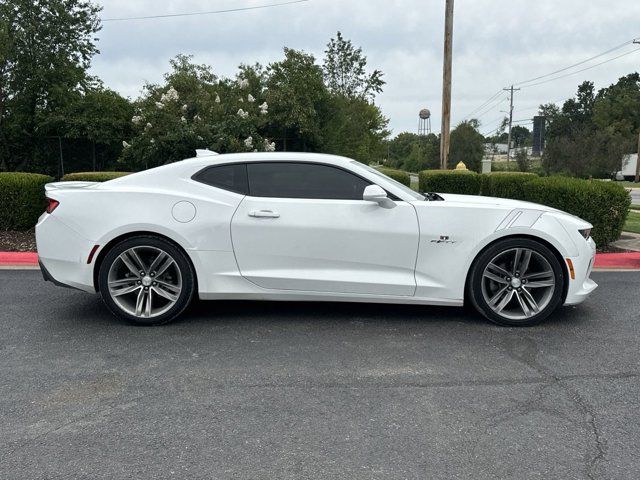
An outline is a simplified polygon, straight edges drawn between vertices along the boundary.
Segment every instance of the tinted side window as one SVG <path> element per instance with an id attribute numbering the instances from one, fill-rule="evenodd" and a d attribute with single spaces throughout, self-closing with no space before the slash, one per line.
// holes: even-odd
<path id="1" fill-rule="evenodd" d="M 260 197 L 328 199 L 362 200 L 364 190 L 370 183 L 363 179 L 346 171 L 331 166 L 307 163 L 263 163 L 247 164 L 250 195 Z"/>
<path id="2" fill-rule="evenodd" d="M 248 190 L 247 169 L 245 164 L 232 164 L 228 165 L 224 165 L 208 167 L 194 175 L 193 179 L 202 183 L 219 188 L 241 194 L 248 194 Z"/>

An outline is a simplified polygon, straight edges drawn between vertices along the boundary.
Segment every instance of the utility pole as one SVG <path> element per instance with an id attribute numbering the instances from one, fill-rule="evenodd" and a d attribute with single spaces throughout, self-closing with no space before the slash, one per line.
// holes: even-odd
<path id="1" fill-rule="evenodd" d="M 453 25 L 454 0 L 446 0 L 445 15 L 444 49 L 443 72 L 442 122 L 441 131 L 440 159 L 441 163 L 440 168 L 444 170 L 447 169 L 450 146 L 450 127 L 451 105 L 452 64 Z"/>
<path id="2" fill-rule="evenodd" d="M 639 131 L 638 146 L 638 150 L 636 164 L 636 168 L 635 181 L 636 183 L 640 182 L 640 133 Z M 635 44 L 640 44 L 640 39 L 637 39 L 632 42 Z"/>
<path id="3" fill-rule="evenodd" d="M 508 162 L 510 161 L 511 143 L 512 134 L 513 112 L 514 107 L 513 104 L 514 91 L 518 91 L 521 89 L 515 89 L 513 85 L 507 88 L 502 89 L 510 92 L 510 98 L 509 119 L 508 138 L 507 161 Z"/>

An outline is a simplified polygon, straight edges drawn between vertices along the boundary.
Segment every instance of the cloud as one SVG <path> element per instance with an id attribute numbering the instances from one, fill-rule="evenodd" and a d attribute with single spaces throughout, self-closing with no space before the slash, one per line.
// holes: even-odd
<path id="1" fill-rule="evenodd" d="M 195 61 L 210 64 L 219 75 L 234 75 L 239 63 L 267 63 L 281 58 L 283 46 L 310 51 L 321 62 L 326 43 L 338 30 L 362 48 L 369 59 L 369 68 L 383 70 L 388 85 L 376 101 L 390 119 L 394 133 L 417 130 L 417 113 L 423 106 L 432 109 L 434 131 L 439 131 L 441 100 L 443 13 L 444 1 L 438 0 L 312 0 L 305 3 L 244 12 L 119 22 L 105 22 L 99 36 L 100 55 L 93 62 L 92 73 L 102 78 L 106 85 L 127 96 L 136 98 L 145 82 L 159 82 L 168 68 L 168 60 L 179 53 L 194 54 Z M 495 0 L 456 0 L 454 21 L 453 118 L 454 124 L 504 86 L 561 68 L 604 51 L 631 38 L 640 37 L 640 1 L 573 0 L 513 0 L 507 3 Z M 577 75 L 516 93 L 515 117 L 533 115 L 538 104 L 569 98 L 584 79 L 593 80 L 598 88 L 609 85 L 621 76 L 638 69 L 640 57 L 637 53 Z M 218 1 L 190 0 L 156 2 L 149 0 L 111 0 L 103 6 L 102 18 L 205 11 L 275 3 L 279 0 L 222 0 Z M 480 119 L 486 131 L 494 129 L 506 108 L 506 101 L 491 108 L 505 97 L 499 96 Z"/>

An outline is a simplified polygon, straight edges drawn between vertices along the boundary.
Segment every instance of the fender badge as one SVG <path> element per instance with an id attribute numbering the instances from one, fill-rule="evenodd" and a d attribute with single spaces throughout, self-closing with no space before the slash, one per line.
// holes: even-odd
<path id="1" fill-rule="evenodd" d="M 449 239 L 451 238 L 448 236 L 440 236 L 440 237 L 437 241 L 436 239 L 432 240 L 431 239 L 431 243 L 442 244 L 442 243 L 447 244 L 454 244 L 458 242 Z"/>

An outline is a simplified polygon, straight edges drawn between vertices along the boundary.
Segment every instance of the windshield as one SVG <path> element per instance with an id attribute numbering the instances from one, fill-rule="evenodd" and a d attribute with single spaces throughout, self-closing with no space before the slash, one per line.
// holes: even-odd
<path id="1" fill-rule="evenodd" d="M 386 181 L 390 182 L 395 186 L 404 192 L 412 198 L 412 199 L 420 201 L 424 201 L 425 197 L 403 184 L 395 180 L 373 168 L 361 163 L 357 161 L 351 161 L 356 167 L 367 171 L 385 179 Z"/>

